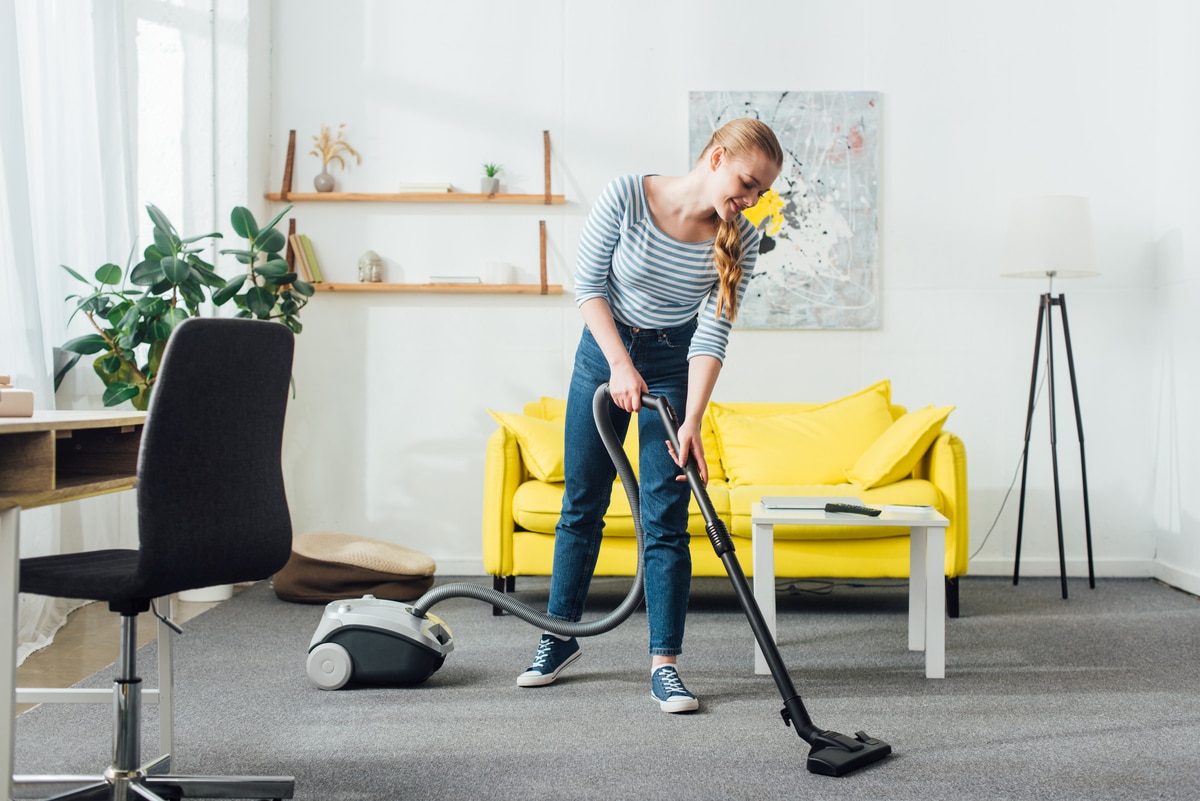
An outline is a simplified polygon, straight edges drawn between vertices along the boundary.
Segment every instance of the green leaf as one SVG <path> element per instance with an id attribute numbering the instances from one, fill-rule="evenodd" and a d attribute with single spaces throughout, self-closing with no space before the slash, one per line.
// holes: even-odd
<path id="1" fill-rule="evenodd" d="M 285 286 L 290 284 L 296 279 L 297 274 L 293 272 L 289 272 L 278 276 L 264 276 L 265 281 L 270 284 L 277 286 Z"/>
<path id="2" fill-rule="evenodd" d="M 157 249 L 162 252 L 169 254 L 174 252 L 174 242 L 166 232 L 156 227 L 153 232 L 154 243 Z"/>
<path id="3" fill-rule="evenodd" d="M 77 364 L 82 354 L 75 353 L 55 374 L 54 383 L 55 392 L 58 390 L 67 373 Z"/>
<path id="4" fill-rule="evenodd" d="M 151 325 L 149 341 L 156 342 L 159 340 L 167 340 L 173 328 L 171 321 L 165 317 L 156 319 Z"/>
<path id="5" fill-rule="evenodd" d="M 78 280 L 84 283 L 90 284 L 90 282 L 77 272 L 68 266 L 66 265 L 60 265 L 61 267 Z"/>
<path id="6" fill-rule="evenodd" d="M 164 319 L 168 320 L 173 328 L 185 320 L 190 316 L 184 310 L 177 307 L 171 309 L 164 315 Z"/>
<path id="7" fill-rule="evenodd" d="M 215 231 L 209 233 L 193 236 L 181 240 L 181 244 L 186 245 L 203 239 L 212 238 L 216 239 L 224 237 L 219 231 Z"/>
<path id="8" fill-rule="evenodd" d="M 246 306 L 254 315 L 260 319 L 268 319 L 275 304 L 275 294 L 263 287 L 256 286 L 249 289 L 246 295 Z"/>
<path id="9" fill-rule="evenodd" d="M 160 340 L 153 343 L 149 350 L 146 374 L 148 378 L 155 376 L 158 373 L 162 355 L 166 345 L 166 340 Z"/>
<path id="10" fill-rule="evenodd" d="M 136 306 L 145 316 L 150 317 L 161 315 L 165 311 L 169 304 L 163 298 L 151 295 L 147 295 L 140 298 L 136 301 Z"/>
<path id="11" fill-rule="evenodd" d="M 192 274 L 203 284 L 210 287 L 217 288 L 223 287 L 226 283 L 225 279 L 212 270 L 210 266 L 198 259 L 188 261 L 192 268 Z"/>
<path id="12" fill-rule="evenodd" d="M 115 382 L 107 387 L 103 395 L 103 402 L 105 406 L 114 406 L 126 401 L 132 399 L 138 395 L 139 390 L 136 386 L 123 382 Z"/>
<path id="13" fill-rule="evenodd" d="M 273 218 L 267 225 L 263 226 L 261 230 L 265 231 L 273 229 L 276 224 L 282 219 L 285 214 L 293 208 L 293 205 L 288 205 Z"/>
<path id="14" fill-rule="evenodd" d="M 302 331 L 303 327 L 299 319 L 293 316 L 284 318 L 283 322 L 293 333 L 299 335 Z"/>
<path id="15" fill-rule="evenodd" d="M 135 266 L 130 276 L 131 283 L 138 286 L 153 286 L 164 280 L 162 265 L 163 258 L 171 258 L 166 256 L 155 260 L 148 259 Z"/>
<path id="16" fill-rule="evenodd" d="M 120 368 L 122 363 L 120 357 L 115 354 L 111 354 L 100 359 L 97 363 L 104 371 L 110 374 L 116 373 Z"/>
<path id="17" fill-rule="evenodd" d="M 247 277 L 244 273 L 231 279 L 220 289 L 212 294 L 212 300 L 215 305 L 221 306 L 240 291 Z"/>
<path id="18" fill-rule="evenodd" d="M 287 237 L 281 232 L 275 229 L 272 229 L 261 232 L 255 240 L 255 246 L 261 251 L 271 253 L 277 253 L 285 248 L 287 244 Z"/>
<path id="19" fill-rule="evenodd" d="M 292 270 L 284 259 L 274 259 L 254 267 L 254 271 L 259 275 L 264 277 L 277 276 L 281 276 L 288 273 Z"/>
<path id="20" fill-rule="evenodd" d="M 107 263 L 98 268 L 94 274 L 96 279 L 100 284 L 116 286 L 120 284 L 122 277 L 122 270 L 117 264 Z"/>
<path id="21" fill-rule="evenodd" d="M 161 265 L 164 275 L 170 283 L 177 286 L 185 281 L 190 273 L 191 267 L 187 263 L 172 256 L 168 256 L 162 260 Z"/>
<path id="22" fill-rule="evenodd" d="M 80 337 L 74 338 L 63 344 L 61 349 L 65 351 L 82 355 L 95 353 L 108 350 L 109 346 L 108 342 L 99 334 L 89 334 Z"/>
<path id="23" fill-rule="evenodd" d="M 310 284 L 302 280 L 297 280 L 293 282 L 293 290 L 299 294 L 307 298 L 313 296 L 315 292 L 315 288 Z"/>
<path id="24" fill-rule="evenodd" d="M 144 254 L 145 260 L 153 262 L 157 264 L 164 257 L 171 254 L 167 252 L 160 251 L 155 245 L 150 245 L 145 249 Z"/>
<path id="25" fill-rule="evenodd" d="M 161 210 L 152 204 L 147 204 L 147 211 L 155 227 L 174 239 L 178 240 L 178 235 L 173 225 Z"/>
<path id="26" fill-rule="evenodd" d="M 234 208 L 231 214 L 231 223 L 236 233 L 243 238 L 249 240 L 255 239 L 259 235 L 259 230 L 253 215 L 250 210 L 241 206 Z"/>

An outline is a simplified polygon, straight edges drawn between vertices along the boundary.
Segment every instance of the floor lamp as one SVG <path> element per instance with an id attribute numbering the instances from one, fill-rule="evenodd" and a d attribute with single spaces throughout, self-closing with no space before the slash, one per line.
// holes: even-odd
<path id="1" fill-rule="evenodd" d="M 1044 331 L 1049 407 L 1049 425 L 1062 598 L 1068 597 L 1057 448 L 1053 335 L 1053 308 L 1059 308 L 1079 442 L 1089 587 L 1094 589 L 1095 583 L 1083 429 L 1064 293 L 1053 296 L 1053 279 L 1083 278 L 1098 275 L 1093 269 L 1095 261 L 1089 208 L 1087 198 L 1068 196 L 1037 196 L 1013 201 L 1009 227 L 1008 248 L 1011 263 L 1027 268 L 1017 272 L 1005 273 L 1003 277 L 1049 279 L 1049 291 L 1040 297 L 1023 451 L 1013 584 L 1018 584 L 1019 579 L 1029 448 L 1035 401 L 1039 363 Z"/>

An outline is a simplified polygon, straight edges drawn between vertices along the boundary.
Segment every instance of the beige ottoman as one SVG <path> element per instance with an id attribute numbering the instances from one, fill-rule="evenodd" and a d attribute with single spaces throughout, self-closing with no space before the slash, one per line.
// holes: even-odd
<path id="1" fill-rule="evenodd" d="M 394 544 L 346 533 L 318 531 L 294 537 L 291 558 L 273 579 L 273 588 L 279 598 L 289 602 L 318 604 L 370 594 L 381 599 L 400 601 L 415 600 L 433 585 L 436 566 L 434 560 L 421 552 Z"/>

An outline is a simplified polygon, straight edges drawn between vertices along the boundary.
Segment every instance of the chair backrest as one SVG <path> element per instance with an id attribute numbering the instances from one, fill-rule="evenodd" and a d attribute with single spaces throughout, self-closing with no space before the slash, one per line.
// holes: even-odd
<path id="1" fill-rule="evenodd" d="M 139 565 L 134 583 L 141 597 L 155 597 L 182 590 L 268 578 L 286 563 L 291 553 L 292 530 L 282 474 L 281 448 L 294 348 L 293 332 L 280 323 L 247 319 L 189 318 L 176 327 L 165 348 L 143 431 L 138 463 Z"/>

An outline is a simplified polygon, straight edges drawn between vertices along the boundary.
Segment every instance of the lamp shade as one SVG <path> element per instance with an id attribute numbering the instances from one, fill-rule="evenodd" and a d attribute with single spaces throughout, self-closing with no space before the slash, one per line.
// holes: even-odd
<path id="1" fill-rule="evenodd" d="M 1007 258 L 1010 267 L 1028 273 L 1066 276 L 1072 273 L 1091 273 L 1095 268 L 1095 255 L 1088 199 L 1084 197 L 1059 195 L 1018 198 L 1012 202 L 1007 241 Z"/>

